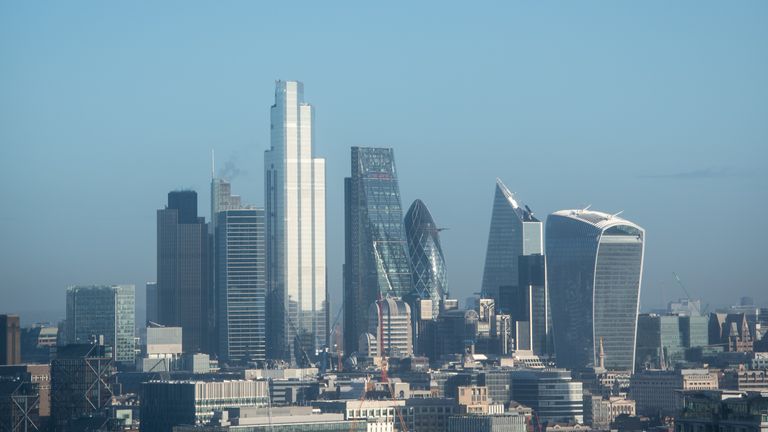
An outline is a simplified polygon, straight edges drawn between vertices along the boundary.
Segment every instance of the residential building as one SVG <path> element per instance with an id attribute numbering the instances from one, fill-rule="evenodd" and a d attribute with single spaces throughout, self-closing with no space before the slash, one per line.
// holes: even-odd
<path id="1" fill-rule="evenodd" d="M 266 247 L 264 216 L 264 209 L 250 208 L 220 210 L 216 215 L 217 223 L 215 239 L 217 307 L 219 356 L 222 361 L 233 363 L 246 363 L 266 360 Z"/>
<path id="2" fill-rule="evenodd" d="M 12 365 L 21 363 L 21 338 L 20 319 L 18 315 L 10 315 L 4 314 L 0 316 L 0 365 Z"/>
<path id="3" fill-rule="evenodd" d="M 635 363 L 636 332 L 644 249 L 645 230 L 639 226 L 615 215 L 583 209 L 558 211 L 548 217 L 546 227 L 547 241 L 546 245 L 548 283 L 551 300 L 556 357 L 558 366 L 578 370 L 597 366 L 601 339 L 604 346 L 604 367 L 611 370 L 633 370 Z"/>
<path id="4" fill-rule="evenodd" d="M 135 285 L 113 285 L 111 286 L 73 286 L 67 288 L 66 299 L 66 338 L 68 344 L 89 344 L 102 337 L 105 344 L 111 346 L 115 361 L 124 364 L 133 364 L 135 360 Z"/>
<path id="5" fill-rule="evenodd" d="M 349 355 L 357 345 L 361 334 L 366 331 L 369 321 L 369 306 L 378 300 L 387 297 L 408 298 L 413 292 L 409 257 L 393 150 L 388 148 L 351 147 L 351 176 L 345 179 L 345 262 L 343 271 L 344 277 L 344 346 Z"/>
<path id="6" fill-rule="evenodd" d="M 185 425 L 203 425 L 213 419 L 215 411 L 227 408 L 246 407 L 266 407 L 268 403 L 268 383 L 262 380 L 256 381 L 237 380 L 233 381 L 152 381 L 143 383 L 141 393 L 141 432 L 171 432 L 174 426 Z"/>
<path id="7" fill-rule="evenodd" d="M 408 255 L 410 259 L 410 265 L 414 291 L 419 300 L 431 300 L 431 320 L 439 316 L 441 301 L 448 293 L 446 264 L 439 237 L 440 228 L 438 228 L 431 214 L 423 201 L 417 199 L 410 206 L 405 216 L 404 224 L 408 246 Z M 421 314 L 417 319 L 422 319 Z"/>
<path id="8" fill-rule="evenodd" d="M 208 227 L 203 217 L 198 217 L 197 208 L 197 192 L 189 190 L 169 192 L 167 208 L 157 210 L 157 279 L 158 301 L 158 323 L 170 327 L 181 327 L 183 331 L 183 347 L 185 352 L 212 352 L 211 342 L 215 325 L 213 307 L 215 300 L 211 287 L 209 238 Z"/>
<path id="9" fill-rule="evenodd" d="M 276 81 L 275 104 L 271 108 L 271 148 L 265 152 L 265 207 L 267 250 L 268 334 L 268 357 L 303 364 L 306 360 L 303 355 L 312 355 L 328 343 L 328 305 L 326 279 L 325 160 L 314 156 L 313 107 L 304 101 L 303 84 L 297 81 Z"/>

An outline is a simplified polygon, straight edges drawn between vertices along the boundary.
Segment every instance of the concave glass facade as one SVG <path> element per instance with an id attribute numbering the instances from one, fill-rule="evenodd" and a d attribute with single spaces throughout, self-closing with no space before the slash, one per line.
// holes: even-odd
<path id="1" fill-rule="evenodd" d="M 441 298 L 448 292 L 445 260 L 439 238 L 439 230 L 425 204 L 420 200 L 415 200 L 409 209 L 404 221 L 411 267 L 413 286 L 416 295 L 421 299 L 432 299 L 432 315 L 435 319 L 439 314 Z"/>
<path id="2" fill-rule="evenodd" d="M 390 148 L 375 148 L 353 147 L 351 151 L 351 177 L 345 179 L 345 254 L 344 277 L 344 343 L 348 354 L 356 348 L 360 334 L 366 331 L 368 323 L 368 307 L 378 299 L 385 297 L 403 297 L 412 292 L 412 285 L 399 189 L 394 159 L 394 151 Z"/>
<path id="3" fill-rule="evenodd" d="M 574 369 L 582 369 L 598 365 L 599 342 L 602 338 L 605 354 L 604 362 L 607 369 L 632 371 L 634 367 L 636 332 L 644 248 L 645 231 L 640 227 L 619 217 L 599 212 L 583 210 L 563 210 L 549 216 L 546 227 L 548 279 L 552 306 L 556 353 L 558 366 Z"/>

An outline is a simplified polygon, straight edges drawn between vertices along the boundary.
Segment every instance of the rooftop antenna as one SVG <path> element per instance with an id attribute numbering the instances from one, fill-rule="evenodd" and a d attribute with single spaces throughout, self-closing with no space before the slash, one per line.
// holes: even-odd
<path id="1" fill-rule="evenodd" d="M 211 178 L 214 179 L 215 177 L 215 159 L 214 150 L 212 147 L 211 152 Z"/>

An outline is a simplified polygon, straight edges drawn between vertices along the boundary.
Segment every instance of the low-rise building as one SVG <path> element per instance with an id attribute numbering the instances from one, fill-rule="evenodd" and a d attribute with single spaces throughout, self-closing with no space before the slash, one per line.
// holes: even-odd
<path id="1" fill-rule="evenodd" d="M 524 417 L 516 413 L 508 413 L 504 414 L 467 414 L 449 417 L 447 432 L 526 432 L 526 422 Z"/>
<path id="2" fill-rule="evenodd" d="M 638 414 L 651 417 L 672 416 L 682 407 L 682 401 L 679 392 L 685 390 L 718 390 L 718 378 L 717 374 L 706 369 L 683 369 L 677 371 L 655 370 L 649 370 L 633 374 L 630 383 L 630 398 L 636 401 L 636 410 Z"/>
<path id="3" fill-rule="evenodd" d="M 697 392 L 685 392 L 683 407 L 675 418 L 675 432 L 727 431 L 750 432 L 768 432 L 768 393 L 760 392 L 699 391 Z"/>

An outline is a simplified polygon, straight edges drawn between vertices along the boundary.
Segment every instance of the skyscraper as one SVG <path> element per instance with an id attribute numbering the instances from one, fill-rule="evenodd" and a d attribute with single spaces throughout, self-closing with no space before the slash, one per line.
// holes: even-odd
<path id="1" fill-rule="evenodd" d="M 217 307 L 219 355 L 222 360 L 233 362 L 262 361 L 266 359 L 265 345 L 266 331 L 266 286 L 265 267 L 266 263 L 264 213 L 263 209 L 249 208 L 222 210 L 216 214 L 217 221 L 216 236 L 216 289 L 218 298 Z"/>
<path id="2" fill-rule="evenodd" d="M 496 302 L 497 310 L 507 314 L 512 306 L 512 296 L 519 284 L 518 265 L 518 257 L 526 255 L 543 254 L 543 236 L 542 223 L 534 217 L 528 206 L 520 204 L 501 180 L 497 178 L 486 256 L 485 265 L 481 289 L 484 298 L 493 298 Z"/>
<path id="3" fill-rule="evenodd" d="M 604 364 L 607 369 L 632 371 L 634 366 L 637 320 L 644 250 L 645 230 L 637 225 L 614 215 L 586 210 L 559 210 L 548 217 L 546 226 L 548 279 L 552 305 L 555 348 L 558 366 L 573 369 L 581 369 L 598 366 L 600 339 L 604 347 Z"/>
<path id="4" fill-rule="evenodd" d="M 345 178 L 345 250 L 344 279 L 344 345 L 348 355 L 358 346 L 358 337 L 367 330 L 369 320 L 368 309 L 378 299 L 386 297 L 406 297 L 413 292 L 397 175 L 394 160 L 394 151 L 390 148 L 351 147 L 351 177 Z"/>
<path id="5" fill-rule="evenodd" d="M 0 365 L 13 365 L 21 363 L 21 343 L 20 320 L 18 315 L 0 315 Z"/>
<path id="6" fill-rule="evenodd" d="M 176 191 L 168 193 L 168 206 L 157 211 L 157 279 L 159 324 L 183 327 L 183 346 L 186 353 L 210 352 L 211 333 L 214 328 L 212 305 L 214 301 L 210 278 L 209 245 L 208 227 L 203 218 L 197 216 L 197 194 L 193 191 Z"/>
<path id="7" fill-rule="evenodd" d="M 313 107 L 303 101 L 303 84 L 296 81 L 276 81 L 275 104 L 271 108 L 271 148 L 265 152 L 265 209 L 267 240 L 267 285 L 269 300 L 269 342 L 268 357 L 289 360 L 292 364 L 328 344 L 328 311 L 326 277 L 325 210 L 325 160 L 313 156 Z"/>
<path id="8" fill-rule="evenodd" d="M 93 337 L 104 336 L 104 343 L 112 347 L 113 356 L 116 362 L 133 364 L 135 357 L 135 285 L 114 285 L 112 286 L 74 286 L 67 288 L 66 301 L 66 335 L 68 344 L 88 344 L 92 342 Z"/>
<path id="9" fill-rule="evenodd" d="M 147 282 L 146 285 L 145 298 L 146 322 L 152 322 L 157 323 L 159 319 L 158 302 L 158 291 L 156 282 Z"/>
<path id="10" fill-rule="evenodd" d="M 448 292 L 445 260 L 439 238 L 439 231 L 429 211 L 424 203 L 418 199 L 413 202 L 405 216 L 404 223 L 406 233 L 414 291 L 419 298 L 431 300 L 433 319 L 438 316 L 442 299 Z"/>

